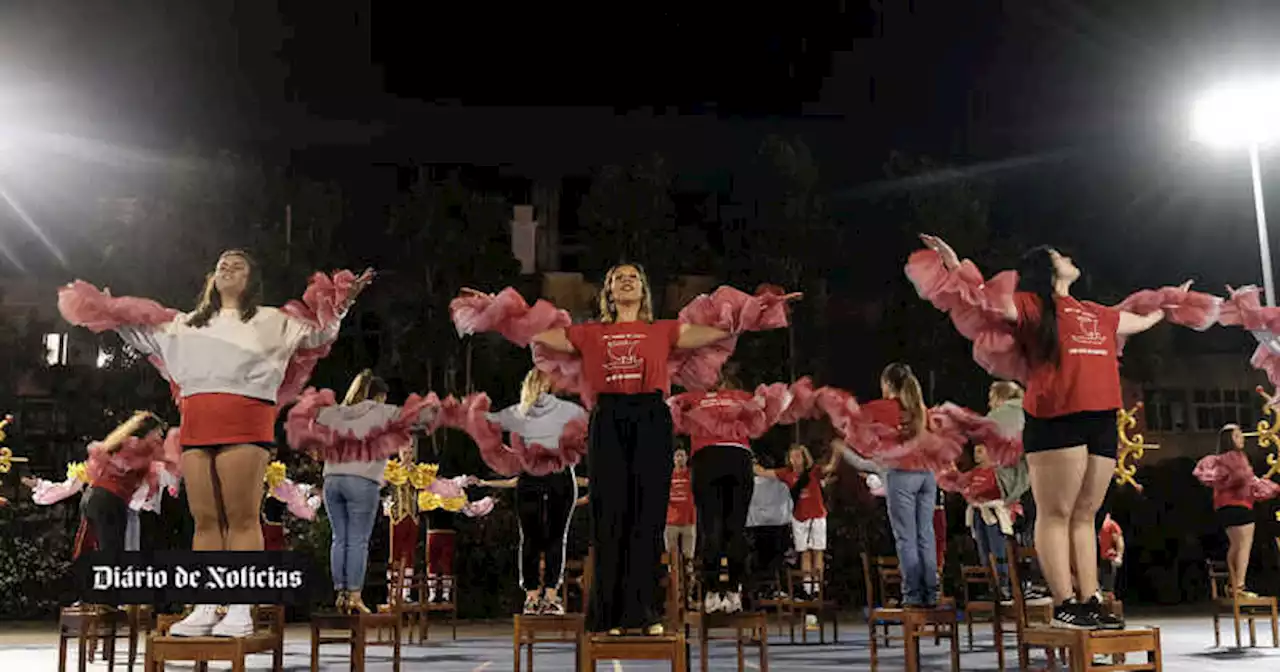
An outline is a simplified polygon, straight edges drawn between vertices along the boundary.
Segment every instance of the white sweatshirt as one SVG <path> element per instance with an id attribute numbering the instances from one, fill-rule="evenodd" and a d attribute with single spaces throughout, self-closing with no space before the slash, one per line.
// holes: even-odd
<path id="1" fill-rule="evenodd" d="M 327 328 L 319 330 L 272 307 L 260 307 L 248 323 L 241 321 L 238 311 L 226 308 L 214 315 L 205 327 L 197 328 L 186 325 L 191 314 L 180 314 L 167 324 L 154 327 L 128 326 L 117 329 L 124 341 L 144 354 L 157 356 L 161 359 L 171 381 L 178 386 L 183 397 L 209 393 L 226 393 L 275 402 L 289 361 L 297 350 L 320 347 L 336 339 L 341 321 L 335 321 Z"/>

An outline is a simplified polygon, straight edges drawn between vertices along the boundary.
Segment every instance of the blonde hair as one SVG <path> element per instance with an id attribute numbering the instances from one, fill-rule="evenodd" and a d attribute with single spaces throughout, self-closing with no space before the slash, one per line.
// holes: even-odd
<path id="1" fill-rule="evenodd" d="M 371 369 L 364 369 L 353 379 L 343 400 L 342 405 L 353 405 L 366 400 L 370 397 L 370 392 L 372 384 L 375 378 Z"/>
<path id="2" fill-rule="evenodd" d="M 927 428 L 927 408 L 924 403 L 922 389 L 918 380 L 908 365 L 901 363 L 893 363 L 886 367 L 882 374 L 882 380 L 895 396 L 904 414 L 904 420 L 900 432 L 904 440 L 909 440 L 925 432 Z"/>
<path id="3" fill-rule="evenodd" d="M 997 381 L 990 386 L 990 393 L 1004 401 L 1010 401 L 1024 398 L 1025 393 L 1023 389 L 1018 383 L 1011 381 Z"/>
<path id="4" fill-rule="evenodd" d="M 794 451 L 800 451 L 802 454 L 805 462 L 804 466 L 805 470 L 811 469 L 814 466 L 815 462 L 811 452 L 808 447 L 802 444 L 793 444 L 788 448 L 787 461 L 788 466 L 790 466 L 790 454 Z"/>
<path id="5" fill-rule="evenodd" d="M 541 370 L 534 368 L 529 371 L 523 380 L 521 388 L 520 399 L 518 410 L 521 415 L 525 416 L 543 393 L 550 392 L 552 386 L 551 379 Z"/>
<path id="6" fill-rule="evenodd" d="M 611 286 L 615 275 L 620 269 L 628 267 L 635 269 L 642 286 L 642 297 L 638 317 L 642 321 L 651 323 L 654 319 L 654 315 L 650 285 L 646 274 L 641 264 L 631 263 L 621 263 L 612 267 L 607 271 L 599 297 L 600 321 L 604 323 L 613 323 L 617 321 L 618 312 L 611 293 Z"/>

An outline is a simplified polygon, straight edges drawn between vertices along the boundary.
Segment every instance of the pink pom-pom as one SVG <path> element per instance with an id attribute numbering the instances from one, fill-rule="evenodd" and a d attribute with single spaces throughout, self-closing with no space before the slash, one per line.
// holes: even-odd
<path id="1" fill-rule="evenodd" d="M 450 301 L 450 314 L 460 336 L 495 331 L 520 347 L 527 347 L 535 335 L 550 329 L 567 327 L 572 323 L 568 312 L 557 308 L 546 300 L 540 300 L 530 307 L 515 289 L 509 287 L 494 295 L 462 295 Z"/>
<path id="2" fill-rule="evenodd" d="M 71 324 L 84 327 L 96 333 L 126 326 L 154 326 L 169 323 L 180 313 L 151 300 L 132 297 L 114 297 L 83 281 L 77 280 L 58 291 L 58 307 L 63 317 Z"/>
<path id="3" fill-rule="evenodd" d="M 786 327 L 788 323 L 785 298 L 781 292 L 775 293 L 770 290 L 770 286 L 764 286 L 764 293 L 753 296 L 731 287 L 721 286 L 709 295 L 704 294 L 696 297 L 679 312 L 680 322 L 714 327 L 735 334 L 751 331 L 759 331 Z"/>
<path id="4" fill-rule="evenodd" d="M 347 270 L 339 270 L 331 276 L 321 272 L 312 275 L 305 290 L 301 301 L 292 300 L 280 309 L 287 315 L 306 323 L 316 329 L 325 329 L 338 322 L 350 306 L 352 289 L 357 279 L 355 274 Z"/>
<path id="5" fill-rule="evenodd" d="M 486 516 L 494 510 L 496 503 L 495 499 L 489 495 L 479 500 L 466 504 L 461 512 L 468 517 L 473 518 Z"/>

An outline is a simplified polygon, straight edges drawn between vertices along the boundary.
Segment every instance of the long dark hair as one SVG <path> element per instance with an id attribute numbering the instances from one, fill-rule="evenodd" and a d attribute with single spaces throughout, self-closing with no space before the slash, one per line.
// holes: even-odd
<path id="1" fill-rule="evenodd" d="M 247 322 L 253 318 L 262 300 L 263 291 L 261 279 L 256 263 L 248 253 L 242 250 L 231 249 L 219 254 L 219 260 L 228 256 L 238 256 L 245 260 L 248 270 L 248 276 L 245 288 L 240 300 L 239 312 L 242 322 Z M 207 326 L 214 315 L 222 309 L 221 296 L 216 287 L 216 270 L 207 276 L 205 284 L 199 297 L 196 309 L 188 320 L 187 325 L 197 329 Z"/>
<path id="2" fill-rule="evenodd" d="M 1223 426 L 1220 430 L 1218 435 L 1217 454 L 1227 454 L 1233 451 L 1237 450 L 1232 436 L 1234 431 L 1241 428 L 1237 424 L 1231 423 Z"/>
<path id="3" fill-rule="evenodd" d="M 1058 365 L 1060 356 L 1054 285 L 1055 274 L 1052 254 L 1053 248 L 1046 246 L 1038 246 L 1026 252 L 1021 259 L 1018 270 L 1019 274 L 1019 290 L 1035 294 L 1040 302 L 1040 316 L 1032 339 L 1023 345 L 1024 352 L 1032 362 Z"/>
<path id="4" fill-rule="evenodd" d="M 909 366 L 903 363 L 892 363 L 883 370 L 881 379 L 894 394 L 904 413 L 903 426 L 900 428 L 903 440 L 913 438 L 926 431 L 927 409 L 924 403 L 921 385 Z"/>

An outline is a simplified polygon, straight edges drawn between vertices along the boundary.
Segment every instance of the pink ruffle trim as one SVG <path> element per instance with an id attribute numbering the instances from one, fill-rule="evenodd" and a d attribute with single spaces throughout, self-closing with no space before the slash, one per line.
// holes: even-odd
<path id="1" fill-rule="evenodd" d="M 165 439 L 148 437 L 128 437 L 122 443 L 120 449 L 113 454 L 107 452 L 99 441 L 89 444 L 86 472 L 91 482 L 105 476 L 119 477 L 133 475 L 142 480 L 154 478 L 158 481 L 158 474 L 154 473 L 154 468 L 162 468 L 175 473 L 181 456 L 172 456 L 167 448 Z"/>
<path id="2" fill-rule="evenodd" d="M 745 332 L 770 330 L 788 326 L 787 308 L 783 293 L 775 287 L 763 285 L 755 296 L 731 287 L 721 286 L 709 295 L 704 294 L 696 297 L 679 312 L 679 322 L 712 327 L 728 332 L 730 336 L 717 342 L 695 349 L 672 349 L 668 365 L 672 383 L 691 390 L 703 390 L 714 386 L 718 380 L 720 371 L 735 349 L 738 335 Z"/>
<path id="3" fill-rule="evenodd" d="M 503 476 L 512 476 L 523 473 L 540 476 L 556 473 L 579 463 L 587 451 L 587 418 L 574 419 L 564 426 L 558 444 L 558 450 L 553 450 L 538 443 L 528 444 L 517 434 L 511 434 L 512 446 L 503 444 L 501 426 L 488 420 L 487 415 L 491 409 L 491 402 L 486 393 L 473 393 L 460 402 L 447 398 L 441 415 L 443 425 L 465 431 L 477 444 L 483 461 L 495 472 Z"/>
<path id="4" fill-rule="evenodd" d="M 351 304 L 351 290 L 358 276 L 347 270 L 339 270 L 330 275 L 320 272 L 314 273 L 309 280 L 301 300 L 292 300 L 280 309 L 288 316 L 308 324 L 316 329 L 325 329 L 339 321 Z"/>
<path id="5" fill-rule="evenodd" d="M 344 432 L 318 422 L 316 418 L 320 410 L 337 404 L 333 390 L 308 388 L 301 396 L 297 404 L 289 411 L 285 424 L 287 441 L 292 449 L 305 451 L 320 461 L 341 463 L 379 460 L 394 456 L 412 443 L 411 433 L 425 410 L 443 406 L 434 392 L 424 397 L 412 393 L 393 420 L 359 438 L 349 431 Z M 442 414 L 437 414 L 437 424 Z"/>
<path id="6" fill-rule="evenodd" d="M 821 418 L 821 412 L 818 406 L 818 391 L 814 386 L 811 378 L 806 376 L 799 379 L 790 385 L 788 389 L 790 399 L 787 405 L 778 416 L 777 424 L 792 425 L 802 420 Z"/>
<path id="7" fill-rule="evenodd" d="M 741 441 L 760 437 L 776 424 L 790 403 L 792 396 L 788 385 L 783 382 L 757 386 L 753 397 L 746 399 L 732 399 L 729 403 L 713 406 L 701 406 L 700 401 L 705 398 L 705 393 L 694 392 L 678 395 L 668 401 L 677 433 L 701 436 L 731 442 Z"/>
<path id="8" fill-rule="evenodd" d="M 307 521 L 314 520 L 316 513 L 307 503 L 307 499 L 299 485 L 287 479 L 272 490 L 272 495 L 286 503 L 288 511 L 294 516 Z"/>
<path id="9" fill-rule="evenodd" d="M 450 302 L 450 314 L 460 336 L 493 331 L 498 333 L 520 347 L 527 347 L 534 336 L 550 329 L 570 326 L 571 322 L 568 312 L 557 308 L 546 300 L 539 300 L 531 308 L 515 289 L 508 287 L 493 296 L 458 296 Z"/>
<path id="10" fill-rule="evenodd" d="M 958 331 L 973 343 L 974 360 L 985 370 L 998 378 L 1025 381 L 1029 370 L 1028 364 L 1014 337 L 1014 327 L 1005 317 L 1007 309 L 1012 303 L 1018 280 L 1016 273 L 1006 270 L 987 282 L 973 262 L 965 260 L 958 269 L 948 270 L 936 251 L 925 249 L 911 254 L 904 270 L 920 296 L 950 316 Z M 1129 296 L 1115 308 L 1143 315 L 1163 309 L 1169 322 L 1198 330 L 1205 330 L 1217 322 L 1223 310 L 1223 302 L 1219 297 L 1174 287 L 1139 291 Z"/>
<path id="11" fill-rule="evenodd" d="M 1274 340 L 1274 335 L 1280 332 L 1280 308 L 1262 307 L 1259 288 L 1250 286 L 1233 290 L 1222 309 L 1219 321 L 1223 326 L 1239 326 L 1254 333 L 1260 340 L 1250 359 L 1251 365 L 1265 373 L 1272 384 L 1280 387 L 1280 354 L 1269 347 L 1266 342 Z"/>
<path id="12" fill-rule="evenodd" d="M 125 326 L 154 326 L 171 322 L 180 312 L 167 308 L 152 300 L 132 297 L 113 297 L 107 292 L 99 290 L 91 284 L 80 280 L 76 281 L 58 290 L 58 308 L 64 319 L 73 325 L 85 327 L 96 334 Z"/>
<path id="13" fill-rule="evenodd" d="M 1280 495 L 1280 485 L 1269 479 L 1254 478 L 1251 488 L 1251 495 L 1255 501 L 1264 501 L 1272 499 Z"/>
<path id="14" fill-rule="evenodd" d="M 470 502 L 462 508 L 462 513 L 468 517 L 473 518 L 486 516 L 494 510 L 497 501 L 491 496 L 487 496 L 482 499 Z"/>
<path id="15" fill-rule="evenodd" d="M 951 403 L 945 403 L 929 411 L 929 420 L 932 431 L 957 437 L 964 437 L 966 441 L 984 445 L 989 459 L 995 466 L 1004 467 L 1015 465 L 1023 457 L 1023 447 L 1020 435 L 1010 436 L 1003 433 L 998 423 L 987 417 Z"/>

